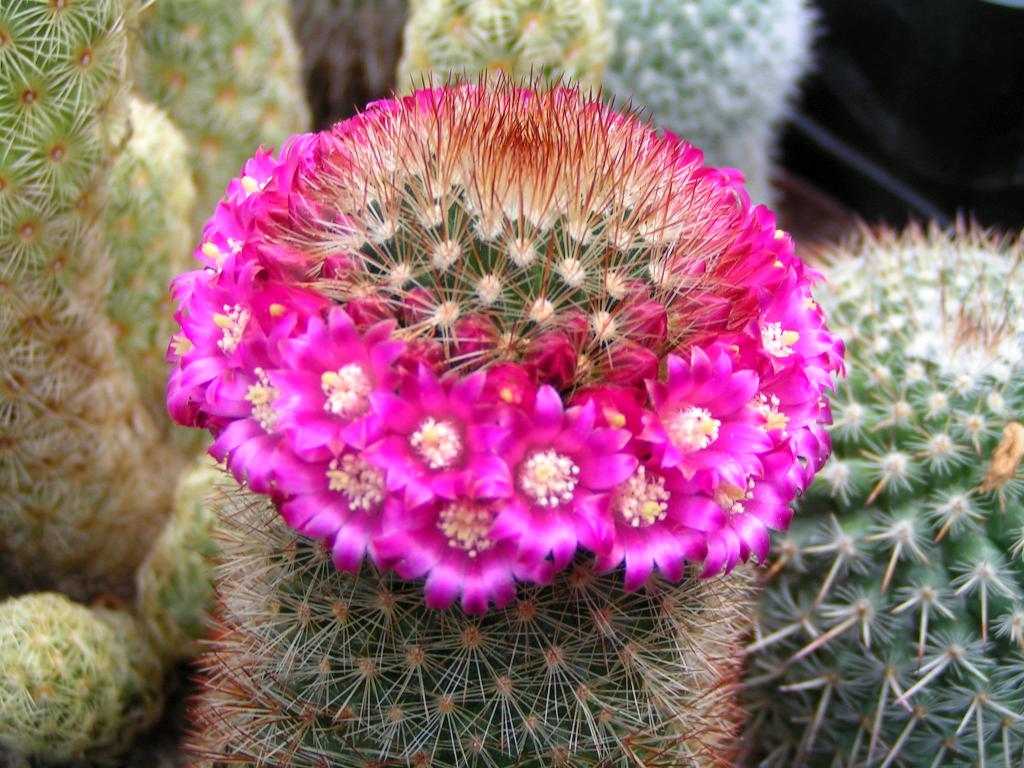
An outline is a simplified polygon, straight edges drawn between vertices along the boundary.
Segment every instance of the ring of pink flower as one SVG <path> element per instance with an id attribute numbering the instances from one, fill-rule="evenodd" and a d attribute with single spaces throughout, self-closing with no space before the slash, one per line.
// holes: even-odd
<path id="1" fill-rule="evenodd" d="M 334 147 L 337 137 L 381 110 L 420 108 L 416 99 L 381 104 L 328 133 L 293 137 L 276 158 L 261 150 L 231 185 L 206 228 L 197 256 L 205 268 L 181 276 L 172 284 L 181 331 L 172 342 L 168 407 L 178 422 L 209 429 L 216 438 L 210 452 L 254 491 L 272 496 L 289 526 L 330 543 L 338 568 L 356 572 L 366 557 L 406 578 L 424 578 L 428 604 L 442 609 L 460 598 L 465 611 L 479 612 L 514 599 L 516 581 L 543 582 L 567 565 L 579 549 L 591 551 L 600 569 L 624 568 L 626 587 L 639 588 L 655 567 L 670 579 L 681 579 L 685 562 L 703 563 L 706 575 L 727 572 L 742 560 L 767 556 L 770 530 L 787 527 L 792 503 L 828 456 L 828 406 L 822 395 L 841 366 L 842 348 L 808 293 L 817 277 L 797 259 L 766 208 L 751 208 L 732 173 L 711 180 L 743 207 L 748 227 L 742 243 L 748 254 L 728 276 L 735 294 L 752 307 L 748 324 L 668 355 L 661 376 L 639 349 L 631 376 L 563 396 L 530 363 L 509 363 L 470 373 L 446 373 L 416 345 L 399 340 L 394 323 L 354 306 L 351 313 L 306 286 L 301 257 L 266 235 L 265 224 L 274 217 L 303 210 L 302 181 Z M 326 260 L 323 270 L 345 269 L 344 258 Z"/>

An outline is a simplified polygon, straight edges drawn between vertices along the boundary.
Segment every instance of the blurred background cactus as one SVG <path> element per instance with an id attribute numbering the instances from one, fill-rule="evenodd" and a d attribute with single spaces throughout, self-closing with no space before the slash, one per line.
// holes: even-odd
<path id="1" fill-rule="evenodd" d="M 751 199 L 756 203 L 772 202 L 770 179 L 777 133 L 795 95 L 800 77 L 808 67 L 815 16 L 807 0 L 682 0 L 678 2 L 655 2 L 651 0 L 608 0 L 608 15 L 614 32 L 615 49 L 603 82 L 607 94 L 650 112 L 655 123 L 703 148 L 711 165 L 736 167 L 744 172 Z"/>
<path id="2" fill-rule="evenodd" d="M 446 767 L 484 765 L 640 765 L 707 766 L 727 764 L 740 718 L 733 691 L 728 685 L 737 673 L 737 641 L 750 606 L 749 580 L 740 576 L 703 580 L 692 574 L 676 585 L 655 578 L 635 594 L 623 591 L 621 574 L 595 575 L 583 560 L 548 586 L 524 591 L 511 607 L 482 617 L 468 617 L 457 607 L 442 612 L 424 607 L 421 585 L 365 568 L 356 576 L 337 571 L 328 549 L 288 529 L 270 502 L 238 491 L 221 508 L 224 561 L 216 575 L 221 604 L 188 746 L 202 765 L 360 766 L 393 763 Z"/>
<path id="3" fill-rule="evenodd" d="M 151 101 L 164 109 L 187 136 L 198 197 L 194 221 L 197 228 L 206 221 L 229 181 L 261 142 L 276 147 L 288 136 L 308 129 L 310 120 L 302 83 L 301 60 L 290 25 L 288 0 L 158 0 L 143 11 L 138 45 L 135 51 L 137 88 Z"/>
<path id="4" fill-rule="evenodd" d="M 1024 443 L 1024 246 L 973 229 L 946 233 L 913 229 L 903 235 L 866 235 L 838 255 L 828 271 L 832 286 L 818 297 L 848 344 L 848 377 L 834 399 L 834 455 L 806 496 L 792 530 L 775 546 L 773 574 L 760 610 L 749 660 L 751 727 L 761 765 L 948 766 L 1019 766 L 1024 744 L 1024 481 L 1020 469 Z"/>
<path id="5" fill-rule="evenodd" d="M 324 129 L 336 121 L 350 116 L 367 103 L 386 96 L 394 84 L 394 76 L 401 51 L 402 33 L 408 14 L 407 0 L 292 0 L 292 17 L 303 61 L 307 92 L 316 127 Z"/>
<path id="6" fill-rule="evenodd" d="M 429 83 L 441 84 L 453 77 L 463 75 L 472 80 L 484 73 L 501 73 L 517 79 L 557 80 L 562 79 L 579 82 L 585 87 L 599 85 L 611 42 L 604 4 L 601 0 L 419 0 L 413 3 L 404 34 L 403 51 L 396 79 L 399 91 L 408 92 Z"/>

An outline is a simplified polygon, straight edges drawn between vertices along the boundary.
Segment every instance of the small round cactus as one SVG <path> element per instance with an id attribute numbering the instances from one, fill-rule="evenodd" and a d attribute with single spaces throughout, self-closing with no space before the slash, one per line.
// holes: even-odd
<path id="1" fill-rule="evenodd" d="M 675 585 L 654 577 L 637 592 L 624 592 L 620 575 L 598 575 L 582 560 L 549 585 L 523 592 L 514 605 L 485 617 L 468 617 L 457 607 L 441 612 L 424 607 L 419 585 L 367 569 L 356 575 L 338 572 L 328 549 L 287 529 L 269 502 L 240 492 L 224 500 L 223 516 L 224 560 L 216 578 L 222 603 L 194 717 L 195 728 L 187 747 L 202 764 L 354 768 L 368 765 L 495 766 L 531 765 L 722 766 L 734 745 L 739 713 L 731 686 L 740 656 L 737 644 L 751 600 L 748 579 L 739 577 L 702 580 L 692 573 Z"/>
<path id="2" fill-rule="evenodd" d="M 847 343 L 848 377 L 834 399 L 834 454 L 802 502 L 798 524 L 779 542 L 749 657 L 751 736 L 762 765 L 948 766 L 1019 765 L 1024 749 L 1024 483 L 1020 470 L 1024 440 L 1024 247 L 971 229 L 949 233 L 913 229 L 902 235 L 866 235 L 839 256 L 828 272 L 832 287 L 818 297 Z"/>
<path id="3" fill-rule="evenodd" d="M 386 96 L 392 84 L 401 50 L 402 33 L 408 14 L 408 3 L 404 0 L 292 0 L 292 16 L 296 34 L 302 54 L 309 100 L 317 126 L 325 127 L 339 119 L 351 116 L 361 105 Z"/>
<path id="4" fill-rule="evenodd" d="M 309 116 L 301 80 L 301 61 L 289 23 L 287 0 L 160 0 L 143 11 L 135 74 L 138 88 L 148 99 L 164 109 L 187 136 L 192 149 L 191 161 L 198 194 L 196 227 L 200 226 L 244 161 L 259 144 L 277 145 L 289 135 L 308 128 Z"/>
<path id="5" fill-rule="evenodd" d="M 48 762 L 69 760 L 87 753 L 111 752 L 129 743 L 135 734 L 158 718 L 162 704 L 163 668 L 141 627 L 126 612 L 86 608 L 56 593 L 37 593 L 0 602 L 0 741 L 0 754 L 6 748 L 16 754 L 41 758 Z"/>
<path id="6" fill-rule="evenodd" d="M 189 266 L 194 241 L 192 221 L 196 196 L 185 138 L 163 111 L 135 96 L 129 103 L 130 137 L 117 158 L 110 181 L 110 197 L 103 217 L 113 263 L 113 282 L 108 302 L 108 313 L 114 325 L 120 356 L 129 364 L 148 409 L 159 424 L 167 423 L 165 397 L 167 370 L 165 350 L 171 319 L 168 288 L 171 278 Z"/>
<path id="7" fill-rule="evenodd" d="M 700 146 L 714 165 L 736 167 L 744 172 L 752 200 L 763 204 L 772 201 L 769 180 L 777 130 L 795 94 L 798 81 L 809 64 L 814 15 L 807 0 L 683 0 L 663 3 L 650 0 L 608 0 L 608 13 L 614 31 L 615 50 L 603 83 L 607 94 L 649 111 L 657 125 L 680 135 Z"/>
<path id="8" fill-rule="evenodd" d="M 577 81 L 585 86 L 599 85 L 611 43 L 603 2 L 598 0 L 420 0 L 414 3 L 405 30 L 403 52 L 396 77 L 398 89 L 406 91 L 432 84 L 443 84 L 454 76 L 474 77 L 484 73 L 499 73 L 516 78 Z"/>
<path id="9" fill-rule="evenodd" d="M 198 641 L 204 632 L 213 595 L 211 579 L 212 561 L 217 552 L 213 539 L 215 517 L 210 505 L 210 497 L 215 491 L 215 483 L 223 474 L 213 466 L 201 465 L 180 476 L 177 486 L 172 514 L 136 575 L 136 595 L 137 613 L 162 657 L 168 660 L 180 660 L 196 655 L 200 650 Z"/>

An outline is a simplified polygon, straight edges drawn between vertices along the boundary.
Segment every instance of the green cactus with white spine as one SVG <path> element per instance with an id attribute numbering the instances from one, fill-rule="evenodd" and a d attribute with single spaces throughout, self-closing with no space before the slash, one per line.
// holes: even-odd
<path id="1" fill-rule="evenodd" d="M 693 574 L 674 586 L 655 577 L 637 593 L 624 593 L 619 572 L 597 577 L 582 561 L 548 586 L 524 591 L 515 605 L 484 617 L 468 617 L 457 608 L 441 612 L 423 606 L 422 585 L 382 575 L 366 566 L 357 577 L 337 571 L 327 549 L 287 529 L 270 502 L 238 492 L 225 498 L 221 515 L 223 561 L 215 578 L 221 602 L 187 747 L 200 765 L 314 766 L 417 765 L 436 766 L 702 766 L 723 765 L 733 745 L 739 714 L 730 684 L 736 673 L 742 618 L 750 609 L 749 582 L 740 575 L 703 581 Z"/>
<path id="2" fill-rule="evenodd" d="M 404 36 L 403 51 L 396 79 L 399 90 L 408 91 L 431 83 L 442 84 L 452 76 L 474 77 L 483 73 L 502 73 L 511 77 L 544 80 L 566 79 L 580 82 L 585 87 L 598 85 L 604 69 L 611 41 L 603 0 L 419 0 L 412 5 Z"/>
<path id="3" fill-rule="evenodd" d="M 292 0 L 292 17 L 303 58 L 307 89 L 317 126 L 323 128 L 340 119 L 350 116 L 364 104 L 387 96 L 392 84 L 401 50 L 402 33 L 408 13 L 407 0 Z"/>
<path id="4" fill-rule="evenodd" d="M 770 175 L 777 130 L 795 95 L 799 79 L 808 66 L 815 16 L 807 0 L 685 0 L 664 3 L 653 0 L 607 0 L 616 45 L 604 81 L 605 93 L 649 111 L 658 126 L 674 132 L 704 150 L 710 165 L 738 167 L 746 174 L 748 191 L 754 203 L 771 203 Z"/>
<path id="5" fill-rule="evenodd" d="M 128 32 L 136 7 L 126 0 L 84 0 L 67 4 L 13 0 L 0 7 L 0 337 L 0 565 L 17 589 L 57 589 L 84 598 L 106 590 L 127 591 L 144 551 L 137 544 L 156 535 L 168 510 L 180 456 L 162 441 L 161 431 L 142 405 L 131 370 L 117 354 L 115 332 L 105 313 L 113 267 L 102 220 L 115 156 L 126 136 Z"/>
<path id="6" fill-rule="evenodd" d="M 1020 468 L 1024 442 L 1024 245 L 968 229 L 951 233 L 913 229 L 903 235 L 865 235 L 826 270 L 832 286 L 817 295 L 847 343 L 848 376 L 833 399 L 833 457 L 807 495 L 792 530 L 776 544 L 774 569 L 760 611 L 748 661 L 751 736 L 760 766 L 1020 766 L 1024 753 L 1024 482 Z"/>
<path id="7" fill-rule="evenodd" d="M 45 756 L 49 761 L 67 761 L 89 752 L 117 751 L 127 745 L 133 736 L 156 720 L 162 708 L 162 665 L 140 624 L 124 611 L 86 608 L 56 593 L 36 593 L 0 602 L 0 741 L 0 757 L 5 747 L 16 754 Z"/>
<path id="8" fill-rule="evenodd" d="M 301 80 L 301 61 L 289 23 L 287 0 L 158 0 L 142 16 L 135 84 L 145 97 L 165 110 L 186 135 L 192 150 L 192 166 L 198 194 L 195 225 L 200 228 L 242 164 L 261 143 L 276 147 L 288 136 L 308 129 L 309 115 Z"/>
<path id="9" fill-rule="evenodd" d="M 119 353 L 130 364 L 146 406 L 156 422 L 184 440 L 191 435 L 172 427 L 166 416 L 166 384 L 168 369 L 165 359 L 166 339 L 170 337 L 172 325 L 168 286 L 174 276 L 192 266 L 195 241 L 192 224 L 196 194 L 188 158 L 188 147 L 182 133 L 161 110 L 137 97 L 132 97 L 129 106 L 131 136 L 116 160 L 110 182 L 110 198 L 103 216 L 113 259 L 113 283 L 108 302 L 108 313 L 114 325 Z"/>

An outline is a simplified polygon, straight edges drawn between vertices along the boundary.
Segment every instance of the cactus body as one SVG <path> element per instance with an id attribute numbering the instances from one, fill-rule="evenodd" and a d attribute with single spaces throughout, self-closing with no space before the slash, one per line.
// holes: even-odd
<path id="1" fill-rule="evenodd" d="M 292 16 L 303 59 L 308 94 L 316 125 L 322 129 L 337 120 L 349 116 L 366 103 L 387 96 L 392 84 L 401 49 L 402 32 L 408 13 L 407 0 L 292 0 Z"/>
<path id="2" fill-rule="evenodd" d="M 238 494 L 225 505 L 224 563 L 217 576 L 222 605 L 197 709 L 192 751 L 206 764 L 317 766 L 411 765 L 460 766 L 566 765 L 665 766 L 715 765 L 728 751 L 738 712 L 727 684 L 735 672 L 736 637 L 751 596 L 744 578 L 704 580 L 691 576 L 674 586 L 655 578 L 636 594 L 622 591 L 620 574 L 597 576 L 582 562 L 546 587 L 524 592 L 514 606 L 486 617 L 468 618 L 457 607 L 441 613 L 424 607 L 418 585 L 367 569 L 355 576 L 337 572 L 327 550 L 285 528 L 269 503 Z"/>
<path id="3" fill-rule="evenodd" d="M 1024 486 L 1018 466 L 1024 453 L 1024 301 L 1024 264 L 1019 244 L 1007 245 L 973 231 L 948 235 L 913 231 L 903 236 L 868 236 L 830 270 L 831 289 L 819 297 L 848 344 L 848 377 L 834 400 L 834 455 L 802 503 L 803 520 L 776 546 L 777 574 L 769 583 L 750 657 L 752 732 L 763 765 L 940 766 L 1019 766 L 1024 744 L 1024 694 L 1019 684 L 1024 670 Z"/>
<path id="4" fill-rule="evenodd" d="M 131 373 L 117 355 L 113 330 L 105 315 L 111 270 L 101 217 L 116 148 L 126 135 L 126 24 L 134 4 L 115 0 L 87 0 L 71 3 L 44 3 L 15 0 L 0 7 L 0 344 L 0 566 L 20 588 L 57 588 L 83 597 L 108 588 L 127 590 L 143 551 L 137 546 L 157 531 L 169 505 L 177 459 L 161 442 L 158 429 L 141 404 Z"/>
<path id="5" fill-rule="evenodd" d="M 48 761 L 66 761 L 88 752 L 114 751 L 128 743 L 141 729 L 155 721 L 162 705 L 162 667 L 143 630 L 129 615 L 121 611 L 89 609 L 55 593 L 38 593 L 0 602 L 0 747 Z"/>
<path id="6" fill-rule="evenodd" d="M 684 0 L 680 2 L 654 2 L 650 0 L 609 0 L 609 14 L 614 32 L 616 48 L 603 83 L 607 94 L 649 111 L 657 125 L 680 135 L 704 149 L 711 164 L 736 167 L 745 173 L 751 198 L 756 203 L 770 203 L 769 180 L 775 135 L 809 61 L 814 17 L 806 0 Z"/>
<path id="7" fill-rule="evenodd" d="M 197 654 L 199 650 L 198 640 L 204 633 L 213 592 L 211 580 L 212 560 L 216 553 L 213 537 L 215 517 L 208 500 L 221 473 L 213 467 L 203 464 L 182 475 L 177 486 L 173 510 L 170 518 L 138 572 L 136 589 L 137 613 L 163 657 L 169 660 L 181 660 Z"/>
<path id="8" fill-rule="evenodd" d="M 413 4 L 405 31 L 402 56 L 396 80 L 399 90 L 410 91 L 427 83 L 442 84 L 453 76 L 465 76 L 471 79 L 482 73 L 501 73 L 516 78 L 577 81 L 586 86 L 594 86 L 600 82 L 611 41 L 603 3 L 596 0 L 425 0 Z"/>
<path id="9" fill-rule="evenodd" d="M 172 321 L 168 288 L 171 278 L 188 267 L 195 244 L 192 227 L 196 195 L 184 136 L 161 110 L 134 96 L 129 103 L 131 137 L 117 158 L 110 181 L 110 198 L 103 217 L 113 260 L 113 283 L 107 308 L 117 336 L 118 351 L 134 373 L 144 402 L 157 423 L 166 423 L 165 389 L 168 370 L 165 358 L 166 341 Z"/>
<path id="10" fill-rule="evenodd" d="M 289 23 L 287 0 L 160 0 L 142 15 L 136 84 L 145 97 L 164 109 L 187 136 L 192 148 L 191 161 L 198 194 L 196 226 L 200 226 L 242 164 L 260 144 L 279 145 L 287 135 L 307 129 L 309 117 L 301 81 L 301 63 Z"/>

